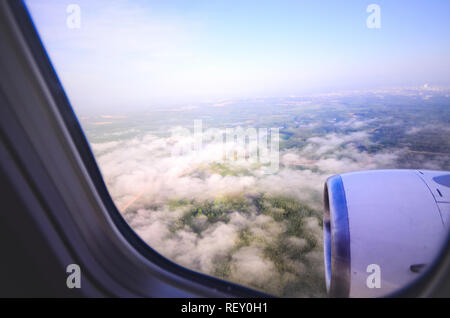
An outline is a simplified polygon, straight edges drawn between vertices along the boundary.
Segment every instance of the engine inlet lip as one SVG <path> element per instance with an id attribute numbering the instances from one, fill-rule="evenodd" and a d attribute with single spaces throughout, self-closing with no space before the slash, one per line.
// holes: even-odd
<path id="1" fill-rule="evenodd" d="M 350 238 L 347 203 L 343 181 L 341 176 L 337 175 L 329 178 L 325 184 L 324 197 L 324 212 L 323 216 L 324 232 L 324 249 L 325 271 L 327 290 L 330 297 L 348 297 L 350 293 L 350 265 L 351 261 L 350 252 Z"/>
<path id="2" fill-rule="evenodd" d="M 324 188 L 324 201 L 323 224 L 323 230 L 324 252 L 324 265 L 325 273 L 326 289 L 328 294 L 330 293 L 331 271 L 331 230 L 330 217 L 329 200 L 329 196 L 327 183 L 325 183 Z"/>

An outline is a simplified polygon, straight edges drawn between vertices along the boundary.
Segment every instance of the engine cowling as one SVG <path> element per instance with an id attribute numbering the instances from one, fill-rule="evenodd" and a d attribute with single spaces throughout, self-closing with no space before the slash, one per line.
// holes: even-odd
<path id="1" fill-rule="evenodd" d="M 325 184 L 324 199 L 324 243 L 325 271 L 328 294 L 333 297 L 373 297 L 386 296 L 413 282 L 429 267 L 439 254 L 448 237 L 450 225 L 450 172 L 403 170 L 380 170 L 348 173 L 330 177 Z"/>

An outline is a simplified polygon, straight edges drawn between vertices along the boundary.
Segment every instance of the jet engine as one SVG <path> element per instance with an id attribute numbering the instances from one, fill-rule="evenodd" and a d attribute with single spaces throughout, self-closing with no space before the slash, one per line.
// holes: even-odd
<path id="1" fill-rule="evenodd" d="M 328 294 L 332 297 L 376 297 L 389 295 L 416 280 L 436 259 L 448 237 L 450 225 L 450 172 L 406 170 L 377 170 L 341 174 L 329 178 L 325 183 L 324 198 L 324 248 L 326 281 Z"/>

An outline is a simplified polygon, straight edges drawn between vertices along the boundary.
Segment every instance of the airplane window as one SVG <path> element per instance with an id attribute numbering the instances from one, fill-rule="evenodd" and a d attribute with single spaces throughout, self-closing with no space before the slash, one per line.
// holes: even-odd
<path id="1" fill-rule="evenodd" d="M 164 256 L 184 267 L 278 296 L 289 297 L 319 297 L 332 296 L 372 297 L 389 295 L 420 277 L 433 263 L 448 235 L 450 220 L 450 83 L 450 41 L 448 37 L 450 2 L 444 1 L 362 1 L 141 1 L 33 0 L 26 3 L 37 29 L 90 144 L 110 194 L 123 217 L 146 243 Z"/>

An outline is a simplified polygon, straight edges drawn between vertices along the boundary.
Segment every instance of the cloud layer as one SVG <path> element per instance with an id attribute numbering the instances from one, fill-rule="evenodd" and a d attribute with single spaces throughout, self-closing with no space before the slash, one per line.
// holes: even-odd
<path id="1" fill-rule="evenodd" d="M 329 175 L 355 170 L 393 167 L 401 151 L 371 154 L 357 147 L 371 144 L 368 132 L 361 131 L 348 134 L 332 133 L 307 139 L 304 147 L 283 150 L 280 154 L 280 170 L 271 174 L 264 174 L 262 165 L 244 162 L 220 161 L 221 144 L 215 142 L 204 145 L 200 152 L 175 155 L 172 150 L 177 143 L 190 142 L 182 137 L 159 137 L 149 134 L 119 141 L 113 141 L 91 144 L 109 190 L 119 209 L 133 228 L 150 246 L 170 259 L 186 267 L 278 295 L 302 297 L 313 296 L 324 296 L 321 208 L 323 183 Z"/>

